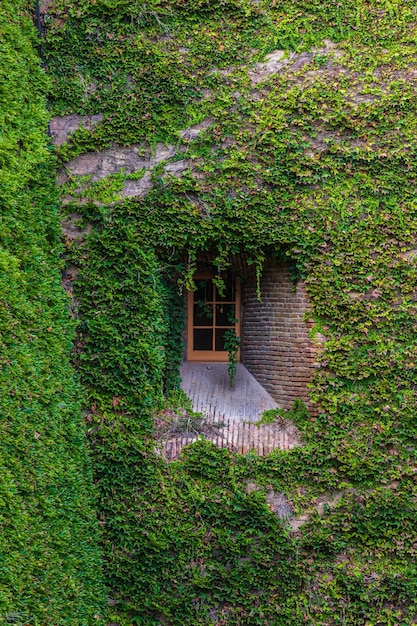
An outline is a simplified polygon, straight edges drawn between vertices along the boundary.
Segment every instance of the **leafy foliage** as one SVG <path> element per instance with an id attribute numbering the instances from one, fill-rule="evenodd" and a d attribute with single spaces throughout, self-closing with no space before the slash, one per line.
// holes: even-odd
<path id="1" fill-rule="evenodd" d="M 256 422 L 256 425 L 271 424 L 278 420 L 285 424 L 284 419 L 292 420 L 296 425 L 303 426 L 310 415 L 304 402 L 300 399 L 295 399 L 291 408 L 292 409 L 287 410 L 280 408 L 267 409 L 263 412 L 260 420 Z"/>
<path id="2" fill-rule="evenodd" d="M 176 148 L 168 163 L 186 159 L 188 169 L 173 178 L 162 162 L 151 172 L 154 188 L 142 197 L 117 201 L 91 185 L 81 204 L 75 200 L 65 210 L 79 212 L 95 226 L 83 248 L 70 247 L 67 254 L 83 267 L 76 291 L 82 315 L 79 368 L 90 398 L 91 444 L 96 478 L 100 485 L 107 578 L 114 594 L 113 618 L 123 624 L 416 624 L 415 589 L 417 574 L 412 558 L 417 536 L 411 521 L 415 515 L 416 285 L 416 83 L 412 68 L 415 62 L 416 10 L 414 1 L 269 2 L 131 1 L 60 0 L 51 13 L 47 41 L 55 113 L 103 113 L 103 120 L 92 129 L 79 129 L 57 153 L 61 162 L 115 144 L 155 149 L 160 141 Z M 159 403 L 167 361 L 177 364 L 181 356 L 179 317 L 170 331 L 159 267 L 171 276 L 184 263 L 183 280 L 190 285 L 198 253 L 210 254 L 221 275 L 238 251 L 244 251 L 260 272 L 267 255 L 286 255 L 306 282 L 316 329 L 326 337 L 310 396 L 319 408 L 317 417 L 294 411 L 305 445 L 289 452 L 274 452 L 265 458 L 234 456 L 201 442 L 188 449 L 182 460 L 168 466 L 154 454 L 150 426 L 151 406 Z M 298 535 L 289 535 L 265 504 L 264 494 L 270 489 L 288 494 L 297 512 L 311 511 L 317 497 L 339 491 L 344 496 L 323 515 L 313 513 Z M 281 71 L 262 74 L 265 54 L 283 49 Z M 206 119 L 211 122 L 191 141 L 184 131 Z M 132 173 L 123 173 L 107 183 L 116 193 Z M 140 267 L 144 290 L 133 274 Z M 260 489 L 247 494 L 248 480 Z M 142 342 L 132 333 L 140 326 Z M 127 313 L 132 305 L 133 325 Z"/>
<path id="3" fill-rule="evenodd" d="M 236 374 L 236 367 L 238 360 L 238 354 L 240 346 L 240 337 L 236 333 L 235 328 L 230 328 L 225 333 L 225 340 L 224 344 L 225 348 L 228 353 L 228 370 L 230 386 L 233 387 L 234 383 L 234 379 Z"/>
<path id="4" fill-rule="evenodd" d="M 36 34 L 24 1 L 4 0 L 0 9 L 1 60 L 0 65 L 0 220 L 0 447 L 1 469 L 0 492 L 0 543 L 1 563 L 0 590 L 0 624 L 66 625 L 102 624 L 105 598 L 97 543 L 98 539 L 91 468 L 81 419 L 80 388 L 69 362 L 74 329 L 68 315 L 68 300 L 60 285 L 61 250 L 57 192 L 54 177 L 55 163 L 47 148 L 45 97 L 48 85 L 37 54 Z"/>

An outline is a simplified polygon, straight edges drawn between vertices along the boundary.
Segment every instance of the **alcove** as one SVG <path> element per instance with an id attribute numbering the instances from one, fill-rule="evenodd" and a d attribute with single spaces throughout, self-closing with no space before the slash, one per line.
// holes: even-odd
<path id="1" fill-rule="evenodd" d="M 255 272 L 252 266 L 247 264 L 244 255 L 236 255 L 229 272 L 225 277 L 225 290 L 221 294 L 213 281 L 216 272 L 202 265 L 195 275 L 196 291 L 187 292 L 186 299 L 187 324 L 185 360 L 200 362 L 226 362 L 228 358 L 223 339 L 227 329 L 233 327 L 241 338 L 239 360 L 281 407 L 290 408 L 295 398 L 300 398 L 310 406 L 308 389 L 316 364 L 317 346 L 308 335 L 313 323 L 304 318 L 310 307 L 304 281 L 293 282 L 287 262 L 274 258 L 268 259 L 265 263 L 260 281 L 261 301 L 258 297 Z"/>

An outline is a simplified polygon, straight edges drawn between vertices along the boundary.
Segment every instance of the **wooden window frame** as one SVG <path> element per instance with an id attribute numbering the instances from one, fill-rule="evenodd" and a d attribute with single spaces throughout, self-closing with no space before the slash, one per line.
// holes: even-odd
<path id="1" fill-rule="evenodd" d="M 228 351 L 202 350 L 193 350 L 193 332 L 195 327 L 193 323 L 194 313 L 194 291 L 187 291 L 187 360 L 194 362 L 228 362 Z M 235 307 L 236 317 L 238 321 L 235 326 L 236 335 L 240 336 L 241 324 L 241 292 L 239 279 L 235 277 Z M 214 276 L 212 273 L 199 273 L 195 275 L 194 280 L 205 280 L 203 279 L 213 280 Z M 238 362 L 240 359 L 240 349 L 238 355 Z M 223 328 L 213 325 L 214 329 L 219 328 Z"/>

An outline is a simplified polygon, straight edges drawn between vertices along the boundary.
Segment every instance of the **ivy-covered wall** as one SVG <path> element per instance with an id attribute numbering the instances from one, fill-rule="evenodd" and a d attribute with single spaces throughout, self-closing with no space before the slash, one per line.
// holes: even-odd
<path id="1" fill-rule="evenodd" d="M 417 624 L 415 550 L 417 545 L 415 468 L 416 222 L 416 9 L 414 1 L 379 0 L 283 2 L 149 0 L 59 0 L 45 9 L 46 45 L 55 125 L 74 131 L 57 149 L 64 204 L 63 213 L 88 234 L 82 243 L 69 238 L 67 260 L 81 268 L 74 290 L 80 316 L 77 364 L 90 401 L 88 416 L 94 472 L 101 490 L 100 519 L 113 622 L 121 624 L 300 624 Z M 264 459 L 230 454 L 200 442 L 170 466 L 153 451 L 151 409 L 161 403 L 164 364 L 172 362 L 166 350 L 170 324 L 163 287 L 178 278 L 189 284 L 200 252 L 210 255 L 222 275 L 234 253 L 244 252 L 260 273 L 263 259 L 271 254 L 287 255 L 305 281 L 316 329 L 326 339 L 310 395 L 321 409 L 314 418 L 298 407 L 291 412 L 303 436 L 303 446 L 288 452 L 274 452 Z M 265 497 L 285 493 L 295 512 L 291 527 L 270 510 Z M 175 336 L 180 337 L 181 320 L 177 318 Z"/>
<path id="2" fill-rule="evenodd" d="M 31 17 L 32 6 L 22 0 L 5 0 L 0 7 L 0 545 L 0 624 L 46 626 L 103 624 L 106 602 L 98 544 L 98 526 L 95 520 L 96 501 L 81 414 L 82 390 L 70 365 L 70 352 L 75 328 L 68 315 L 69 301 L 61 287 L 61 245 L 58 212 L 59 199 L 55 182 L 55 161 L 48 146 L 46 100 L 48 83 L 40 65 L 37 36 Z"/>

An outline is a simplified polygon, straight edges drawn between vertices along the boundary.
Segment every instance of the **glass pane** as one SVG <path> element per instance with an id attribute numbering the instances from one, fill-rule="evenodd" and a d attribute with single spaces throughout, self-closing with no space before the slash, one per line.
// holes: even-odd
<path id="1" fill-rule="evenodd" d="M 202 280 L 195 280 L 196 287 L 196 291 L 194 293 L 194 302 L 198 302 L 201 301 L 205 303 L 208 302 L 213 301 L 213 284 L 211 279 L 206 279 Z"/>
<path id="2" fill-rule="evenodd" d="M 194 305 L 194 319 L 193 326 L 214 326 L 213 313 L 213 304 L 207 304 L 199 303 Z"/>
<path id="3" fill-rule="evenodd" d="M 225 351 L 224 342 L 225 338 L 225 334 L 227 331 L 227 329 L 216 329 L 215 332 L 215 351 Z"/>
<path id="4" fill-rule="evenodd" d="M 235 305 L 231 304 L 216 304 L 216 326 L 235 326 Z"/>
<path id="5" fill-rule="evenodd" d="M 224 280 L 225 286 L 221 296 L 219 289 L 216 286 L 216 301 L 235 301 L 235 281 L 233 278 L 229 277 Z"/>
<path id="6" fill-rule="evenodd" d="M 194 332 L 194 343 L 193 350 L 213 350 L 213 334 L 212 329 L 194 329 L 193 334 Z"/>

